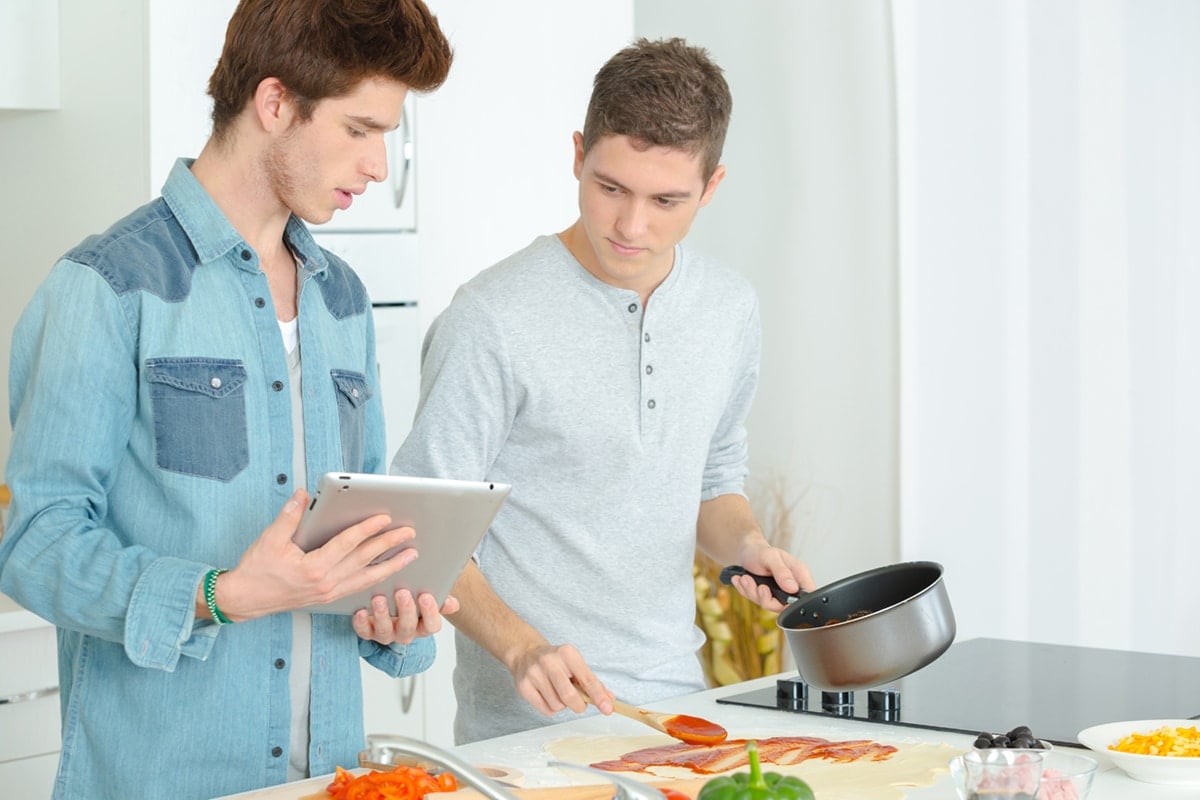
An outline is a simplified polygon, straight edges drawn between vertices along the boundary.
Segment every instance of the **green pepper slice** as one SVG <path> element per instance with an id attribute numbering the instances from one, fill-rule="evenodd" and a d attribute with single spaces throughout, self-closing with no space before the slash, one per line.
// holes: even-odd
<path id="1" fill-rule="evenodd" d="M 699 792 L 696 800 L 816 800 L 808 784 L 799 778 L 772 772 L 762 773 L 756 743 L 751 739 L 746 746 L 750 768 L 749 772 L 718 777 L 706 783 Z"/>

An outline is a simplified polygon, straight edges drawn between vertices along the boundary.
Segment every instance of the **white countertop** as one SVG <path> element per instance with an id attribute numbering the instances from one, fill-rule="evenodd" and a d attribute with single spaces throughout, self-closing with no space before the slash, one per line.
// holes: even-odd
<path id="1" fill-rule="evenodd" d="M 775 686 L 776 677 L 772 676 L 650 705 L 652 710 L 693 715 L 709 719 L 725 727 L 732 739 L 750 736 L 812 735 L 832 739 L 871 739 L 890 744 L 917 743 L 940 743 L 964 749 L 972 748 L 974 736 L 816 715 L 798 714 L 715 703 L 717 697 Z M 469 762 L 512 768 L 522 773 L 526 787 L 563 783 L 563 772 L 545 766 L 547 755 L 541 748 L 545 742 L 572 736 L 626 736 L 653 733 L 650 729 L 632 720 L 614 715 L 606 718 L 596 715 L 538 729 L 461 746 L 454 751 Z M 1179 800 L 1200 797 L 1200 788 L 1163 786 L 1135 781 L 1113 766 L 1107 757 L 1081 748 L 1080 751 L 1098 758 L 1100 768 L 1088 800 Z M 909 800 L 957 800 L 958 796 L 948 774 L 942 774 L 933 786 L 909 789 L 906 796 Z"/>

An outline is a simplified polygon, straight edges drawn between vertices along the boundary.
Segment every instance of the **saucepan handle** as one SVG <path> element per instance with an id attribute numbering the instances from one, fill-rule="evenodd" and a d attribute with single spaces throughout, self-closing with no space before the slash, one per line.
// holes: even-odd
<path id="1" fill-rule="evenodd" d="M 772 576 L 752 573 L 737 565 L 731 565 L 723 568 L 719 575 L 719 579 L 722 583 L 731 585 L 733 576 L 747 575 L 753 578 L 758 584 L 766 586 L 770 589 L 771 593 L 780 603 L 787 605 L 795 601 L 807 593 L 800 591 L 790 593 L 782 589 Z"/>

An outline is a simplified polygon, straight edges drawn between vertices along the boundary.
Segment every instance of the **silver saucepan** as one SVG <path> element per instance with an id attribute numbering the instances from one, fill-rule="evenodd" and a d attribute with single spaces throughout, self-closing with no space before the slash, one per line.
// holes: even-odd
<path id="1" fill-rule="evenodd" d="M 850 690 L 867 688 L 894 681 L 932 662 L 948 649 L 955 637 L 956 625 L 944 583 L 942 566 L 936 562 L 916 561 L 875 568 L 837 581 L 809 593 L 788 594 L 769 576 L 754 575 L 739 567 L 725 567 L 720 579 L 727 584 L 733 575 L 750 574 L 758 583 L 769 586 L 777 599 L 788 605 L 777 617 L 777 624 L 784 632 L 801 678 L 808 684 L 824 690 Z"/>

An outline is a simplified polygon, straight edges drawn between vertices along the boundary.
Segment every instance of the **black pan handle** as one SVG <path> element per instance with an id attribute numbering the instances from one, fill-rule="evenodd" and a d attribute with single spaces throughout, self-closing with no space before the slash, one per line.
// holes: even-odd
<path id="1" fill-rule="evenodd" d="M 758 584 L 767 586 L 776 600 L 785 605 L 795 601 L 806 593 L 799 591 L 795 593 L 789 593 L 782 589 L 775 579 L 769 575 L 762 575 L 749 572 L 740 566 L 732 565 L 723 568 L 719 575 L 720 583 L 732 585 L 732 576 L 747 575 L 753 578 Z"/>

